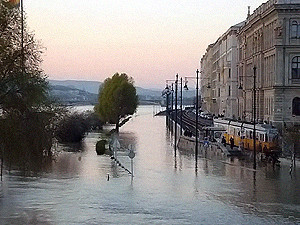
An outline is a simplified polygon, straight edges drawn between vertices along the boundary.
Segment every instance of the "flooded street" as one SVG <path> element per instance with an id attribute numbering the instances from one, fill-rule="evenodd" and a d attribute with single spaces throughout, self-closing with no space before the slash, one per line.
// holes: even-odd
<path id="1" fill-rule="evenodd" d="M 251 165 L 237 159 L 229 159 L 223 160 L 212 158 L 198 158 L 198 168 L 195 170 L 195 160 L 193 155 L 182 152 L 175 152 L 172 143 L 172 137 L 165 125 L 165 117 L 153 117 L 153 106 L 141 106 L 136 116 L 120 129 L 120 141 L 122 146 L 133 145 L 136 155 L 134 159 L 134 176 L 133 180 L 125 170 L 118 166 L 107 156 L 96 156 L 95 145 L 101 134 L 91 132 L 80 146 L 70 147 L 69 151 L 62 151 L 48 169 L 37 174 L 25 177 L 18 171 L 5 172 L 0 189 L 0 224 L 300 224 L 300 167 L 289 176 L 289 162 L 283 162 L 280 168 L 273 169 L 271 165 L 258 167 L 257 171 L 253 171 Z M 126 168 L 130 169 L 130 160 L 126 151 L 122 150 L 118 155 L 118 159 Z"/>

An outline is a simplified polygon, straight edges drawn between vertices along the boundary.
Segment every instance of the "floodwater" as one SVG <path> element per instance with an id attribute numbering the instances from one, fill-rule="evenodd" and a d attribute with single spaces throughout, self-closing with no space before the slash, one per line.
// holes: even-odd
<path id="1" fill-rule="evenodd" d="M 18 171 L 5 172 L 4 179 L 1 183 L 0 190 L 0 224 L 300 224 L 300 218 L 300 173 L 299 169 L 289 174 L 289 163 L 284 161 L 279 169 L 271 166 L 259 166 L 256 172 L 252 170 L 251 166 L 236 159 L 220 159 L 212 157 L 208 158 L 199 157 L 196 170 L 194 155 L 183 152 L 174 152 L 172 137 L 165 125 L 165 117 L 153 117 L 153 106 L 141 106 L 138 111 L 137 115 L 120 130 L 120 140 L 122 148 L 132 144 L 136 154 L 134 161 L 134 179 L 123 168 L 115 164 L 109 156 L 97 156 L 95 152 L 95 145 L 101 134 L 95 133 L 90 133 L 81 145 L 59 147 L 61 151 L 54 163 L 45 171 L 27 176 Z M 122 149 L 117 155 L 123 166 L 130 170 L 131 162 L 126 150 Z"/>

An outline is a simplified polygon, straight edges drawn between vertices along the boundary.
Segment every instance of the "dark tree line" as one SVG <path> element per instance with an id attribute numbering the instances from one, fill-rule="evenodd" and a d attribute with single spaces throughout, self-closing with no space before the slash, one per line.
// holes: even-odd
<path id="1" fill-rule="evenodd" d="M 35 38 L 33 33 L 28 30 L 25 17 L 24 20 L 23 39 L 21 33 L 21 14 L 19 8 L 7 8 L 0 0 L 0 152 L 1 158 L 7 165 L 25 169 L 30 168 L 35 165 L 39 166 L 52 159 L 52 146 L 54 138 L 62 142 L 76 142 L 81 141 L 85 134 L 92 129 L 97 129 L 103 124 L 96 114 L 68 114 L 63 108 L 52 102 L 48 94 L 49 93 L 47 77 L 40 66 L 42 59 L 41 55 L 44 49 L 41 45 Z M 102 121 L 115 123 L 118 131 L 119 126 L 125 123 L 137 108 L 138 100 L 135 89 L 133 79 L 124 74 L 120 74 L 116 73 L 112 78 L 107 78 L 104 83 L 99 96 L 99 103 L 95 108 L 97 114 L 101 116 Z"/>
<path id="2" fill-rule="evenodd" d="M 0 131 L 1 155 L 4 160 L 10 164 L 15 164 L 22 167 L 26 167 L 32 162 L 39 164 L 42 163 L 47 156 L 51 156 L 52 139 L 57 121 L 61 116 L 59 108 L 53 105 L 48 96 L 48 84 L 46 80 L 46 76 L 40 68 L 40 64 L 42 60 L 41 56 L 43 49 L 39 42 L 35 40 L 34 34 L 27 30 L 26 19 L 24 23 L 23 49 L 21 43 L 21 19 L 20 10 L 16 8 L 11 9 L 4 6 L 0 0 Z"/>

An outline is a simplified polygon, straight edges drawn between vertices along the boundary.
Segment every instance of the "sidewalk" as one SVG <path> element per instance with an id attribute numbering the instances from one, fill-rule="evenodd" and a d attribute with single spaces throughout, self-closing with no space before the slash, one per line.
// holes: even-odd
<path id="1" fill-rule="evenodd" d="M 280 157 L 279 160 L 281 163 L 282 164 L 287 165 L 291 165 L 292 161 L 291 158 L 288 158 Z M 297 159 L 295 160 L 296 162 L 296 167 L 300 167 L 300 159 L 295 158 Z"/>

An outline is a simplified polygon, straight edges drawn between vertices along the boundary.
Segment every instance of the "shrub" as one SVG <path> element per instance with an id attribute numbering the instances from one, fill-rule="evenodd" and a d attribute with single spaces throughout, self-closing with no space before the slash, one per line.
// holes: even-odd
<path id="1" fill-rule="evenodd" d="M 56 131 L 56 137 L 59 142 L 68 143 L 80 142 L 85 136 L 86 132 L 97 129 L 97 130 L 101 129 L 102 125 L 102 123 L 99 119 L 94 113 L 90 112 L 86 113 L 75 113 L 66 115 L 60 122 Z"/>

